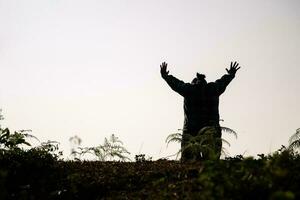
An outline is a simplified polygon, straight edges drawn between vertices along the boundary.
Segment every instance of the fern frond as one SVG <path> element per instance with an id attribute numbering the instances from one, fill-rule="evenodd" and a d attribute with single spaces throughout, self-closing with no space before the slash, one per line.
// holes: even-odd
<path id="1" fill-rule="evenodd" d="M 8 128 L 7 128 L 3 130 L 1 130 L 0 141 L 3 141 L 1 140 L 5 141 L 9 138 L 10 134 L 10 132 Z"/>
<path id="2" fill-rule="evenodd" d="M 32 138 L 38 141 L 39 142 L 41 141 L 35 136 L 27 133 L 23 133 L 24 136 L 28 138 Z"/>
<path id="3" fill-rule="evenodd" d="M 233 134 L 237 139 L 237 131 L 236 133 L 233 129 L 226 127 L 221 127 L 221 130 L 228 133 Z"/>
<path id="4" fill-rule="evenodd" d="M 175 138 L 181 138 L 182 136 L 182 134 L 180 133 L 174 133 L 169 135 L 168 135 L 165 141 L 166 142 L 168 142 L 170 139 Z"/>
<path id="5" fill-rule="evenodd" d="M 207 126 L 205 127 L 204 127 L 199 131 L 197 135 L 201 135 L 210 133 L 214 133 L 216 130 L 214 126 Z"/>
<path id="6" fill-rule="evenodd" d="M 167 144 L 167 148 L 169 144 L 171 142 L 176 142 L 181 143 L 182 141 L 182 134 L 180 133 L 174 133 L 169 135 L 168 135 L 165 141 Z"/>
<path id="7" fill-rule="evenodd" d="M 221 141 L 222 139 L 222 143 L 224 143 L 228 145 L 230 147 L 231 146 L 229 142 L 226 140 L 222 138 Z"/>
<path id="8" fill-rule="evenodd" d="M 300 147 L 300 140 L 297 140 L 293 142 L 289 145 L 289 147 L 287 148 L 291 149 L 295 149 Z"/>
<path id="9" fill-rule="evenodd" d="M 221 155 L 224 155 L 226 158 L 229 154 L 228 151 L 224 148 L 222 147 L 221 151 Z"/>
<path id="10" fill-rule="evenodd" d="M 300 129 L 299 127 L 296 131 L 296 133 L 291 136 L 289 140 L 289 144 L 291 144 L 295 141 L 299 140 L 300 138 Z"/>
<path id="11" fill-rule="evenodd" d="M 174 138 L 176 137 L 169 139 L 167 143 L 167 147 L 168 146 L 170 142 L 174 142 L 181 143 L 182 142 L 182 138 Z"/>
<path id="12" fill-rule="evenodd" d="M 111 143 L 119 143 L 123 145 L 123 142 L 121 140 L 120 141 L 118 137 L 113 134 L 109 137 L 111 138 L 109 139 Z"/>

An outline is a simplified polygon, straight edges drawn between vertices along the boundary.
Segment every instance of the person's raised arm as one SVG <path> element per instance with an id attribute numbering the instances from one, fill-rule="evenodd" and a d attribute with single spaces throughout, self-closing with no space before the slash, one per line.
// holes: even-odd
<path id="1" fill-rule="evenodd" d="M 168 63 L 164 62 L 160 65 L 160 72 L 162 77 L 168 84 L 172 89 L 181 95 L 184 96 L 188 94 L 190 89 L 190 85 L 189 83 L 185 83 L 182 81 L 171 75 L 169 75 L 169 71 L 167 71 L 167 64 Z"/>
<path id="2" fill-rule="evenodd" d="M 226 67 L 226 70 L 228 74 L 223 75 L 221 78 L 215 81 L 217 88 L 217 93 L 220 95 L 224 92 L 227 86 L 232 80 L 235 76 L 236 72 L 240 69 L 239 64 L 240 63 L 235 62 L 231 62 L 230 68 L 228 70 Z"/>

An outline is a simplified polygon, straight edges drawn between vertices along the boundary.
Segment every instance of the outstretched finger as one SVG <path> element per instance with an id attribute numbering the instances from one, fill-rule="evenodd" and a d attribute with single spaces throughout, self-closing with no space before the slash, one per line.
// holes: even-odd
<path id="1" fill-rule="evenodd" d="M 167 63 L 165 62 L 163 62 L 163 66 L 166 67 L 167 67 Z"/>
<path id="2" fill-rule="evenodd" d="M 235 68 L 239 65 L 238 64 L 235 60 L 233 67 Z"/>

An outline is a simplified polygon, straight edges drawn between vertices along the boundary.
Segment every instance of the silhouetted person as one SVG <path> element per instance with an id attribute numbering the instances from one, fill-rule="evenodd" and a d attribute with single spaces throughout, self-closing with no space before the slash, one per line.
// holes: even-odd
<path id="1" fill-rule="evenodd" d="M 219 97 L 225 90 L 227 86 L 235 76 L 236 72 L 240 69 L 238 62 L 231 62 L 230 69 L 226 68 L 227 74 L 222 76 L 222 77 L 214 82 L 207 83 L 205 79 L 205 75 L 197 73 L 195 78 L 193 79 L 191 83 L 186 83 L 178 79 L 171 75 L 169 75 L 169 71 L 167 71 L 167 63 L 163 62 L 160 66 L 161 70 L 161 76 L 168 84 L 172 89 L 184 97 L 184 120 L 183 133 L 181 147 L 185 147 L 187 138 L 187 134 L 194 136 L 198 134 L 201 129 L 208 126 L 215 126 L 217 131 L 215 138 L 217 138 L 217 142 L 216 153 L 219 158 L 221 154 L 222 145 L 221 138 L 221 129 L 219 123 L 220 118 L 219 115 Z M 188 152 L 182 152 L 182 159 L 183 161 L 191 159 L 191 158 Z"/>

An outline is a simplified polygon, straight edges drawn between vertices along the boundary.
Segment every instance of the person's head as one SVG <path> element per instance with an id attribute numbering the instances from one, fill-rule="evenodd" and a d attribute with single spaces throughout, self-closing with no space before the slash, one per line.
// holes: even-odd
<path id="1" fill-rule="evenodd" d="M 200 85 L 204 85 L 208 83 L 207 82 L 205 79 L 206 76 L 203 74 L 201 74 L 197 73 L 196 76 L 197 77 L 193 79 L 191 83 L 194 84 Z"/>

